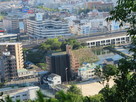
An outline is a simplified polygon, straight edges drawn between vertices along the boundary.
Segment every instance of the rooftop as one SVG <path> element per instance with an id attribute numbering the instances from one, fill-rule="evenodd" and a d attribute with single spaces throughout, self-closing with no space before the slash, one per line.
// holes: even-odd
<path id="1" fill-rule="evenodd" d="M 56 76 L 60 76 L 59 75 L 52 73 L 49 75 L 47 76 L 52 78 Z"/>
<path id="2" fill-rule="evenodd" d="M 17 42 L 13 43 L 5 42 L 1 43 L 0 41 L 0 45 L 10 45 L 21 44 L 21 42 Z"/>
<path id="3" fill-rule="evenodd" d="M 55 53 L 52 53 L 52 56 L 64 55 L 67 53 L 65 52 L 59 52 Z"/>
<path id="4" fill-rule="evenodd" d="M 82 67 L 81 67 L 77 70 L 81 71 L 85 71 L 91 69 L 95 69 L 97 65 L 93 63 L 92 64 L 88 63 L 86 63 L 82 65 L 84 66 Z"/>
<path id="5" fill-rule="evenodd" d="M 111 58 L 108 58 L 104 60 L 108 61 L 107 62 L 115 61 Z"/>

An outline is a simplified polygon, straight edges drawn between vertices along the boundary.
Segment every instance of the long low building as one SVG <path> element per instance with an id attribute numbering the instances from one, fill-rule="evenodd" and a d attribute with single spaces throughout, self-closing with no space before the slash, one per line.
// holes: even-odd
<path id="1" fill-rule="evenodd" d="M 87 43 L 87 44 L 89 48 L 99 46 L 113 45 L 122 44 L 130 43 L 131 41 L 131 37 L 129 35 L 128 36 L 126 32 L 119 32 L 115 33 L 110 33 L 98 35 L 93 35 L 91 36 L 78 38 L 78 41 L 82 42 Z"/>
<path id="2" fill-rule="evenodd" d="M 5 98 L 8 94 L 10 96 L 13 102 L 16 102 L 16 100 L 24 101 L 31 100 L 29 99 L 34 100 L 37 98 L 36 92 L 40 89 L 38 86 L 33 86 L 31 87 L 17 88 L 12 88 L 10 87 L 6 88 L 2 88 L 1 87 L 0 92 L 3 92 L 3 94 L 4 95 L 0 96 L 0 100 L 1 99 L 5 100 Z"/>
<path id="3" fill-rule="evenodd" d="M 108 36 L 99 36 L 90 38 L 87 40 L 86 41 L 87 44 L 89 48 L 99 46 L 113 45 L 120 44 L 130 43 L 131 39 L 128 35 L 124 34 L 114 35 L 115 34 Z"/>
<path id="4" fill-rule="evenodd" d="M 18 35 L 16 34 L 0 34 L 0 42 L 7 41 L 12 41 L 10 40 L 14 41 L 17 41 L 18 37 Z"/>

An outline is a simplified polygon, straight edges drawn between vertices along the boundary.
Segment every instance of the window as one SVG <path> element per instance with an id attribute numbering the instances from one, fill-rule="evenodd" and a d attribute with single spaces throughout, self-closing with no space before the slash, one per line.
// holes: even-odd
<path id="1" fill-rule="evenodd" d="M 13 98 L 14 98 L 14 96 L 10 97 Z"/>
<path id="2" fill-rule="evenodd" d="M 23 96 L 27 96 L 27 94 L 23 94 Z"/>
<path id="3" fill-rule="evenodd" d="M 121 38 L 121 40 L 125 40 L 125 38 Z"/>
<path id="4" fill-rule="evenodd" d="M 21 96 L 19 95 L 17 96 L 15 97 L 17 98 Z"/>

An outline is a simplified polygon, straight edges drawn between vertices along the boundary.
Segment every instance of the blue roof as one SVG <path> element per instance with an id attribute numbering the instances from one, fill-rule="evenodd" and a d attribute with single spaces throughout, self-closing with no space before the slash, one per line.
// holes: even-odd
<path id="1" fill-rule="evenodd" d="M 106 58 L 108 59 L 104 59 L 109 62 L 114 61 L 112 58 Z"/>

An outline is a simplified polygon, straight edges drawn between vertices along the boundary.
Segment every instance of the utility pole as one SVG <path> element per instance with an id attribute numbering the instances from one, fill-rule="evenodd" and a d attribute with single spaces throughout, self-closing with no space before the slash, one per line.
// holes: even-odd
<path id="1" fill-rule="evenodd" d="M 67 72 L 68 68 L 65 69 L 66 73 L 66 82 L 68 85 L 68 79 Z"/>

